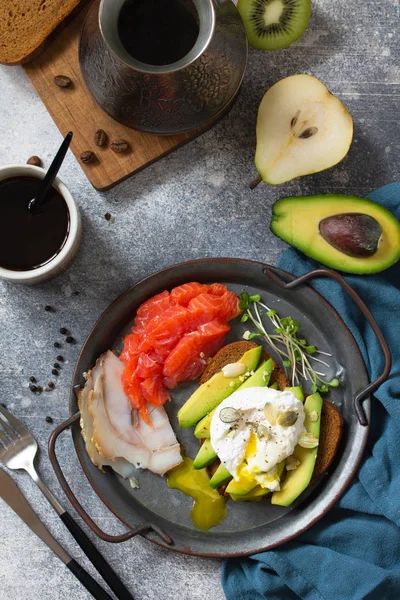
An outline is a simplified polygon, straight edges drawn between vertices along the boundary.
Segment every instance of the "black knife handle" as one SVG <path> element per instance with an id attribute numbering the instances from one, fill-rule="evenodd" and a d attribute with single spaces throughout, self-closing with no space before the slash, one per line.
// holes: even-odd
<path id="1" fill-rule="evenodd" d="M 92 595 L 96 600 L 112 600 L 111 596 L 105 592 L 105 590 L 92 578 L 90 574 L 86 571 L 72 558 L 66 565 L 68 568 L 82 584 Z"/>
<path id="2" fill-rule="evenodd" d="M 73 519 L 69 513 L 66 511 L 59 516 L 81 548 L 110 588 L 115 594 L 119 600 L 135 600 L 118 576 L 83 530 Z"/>

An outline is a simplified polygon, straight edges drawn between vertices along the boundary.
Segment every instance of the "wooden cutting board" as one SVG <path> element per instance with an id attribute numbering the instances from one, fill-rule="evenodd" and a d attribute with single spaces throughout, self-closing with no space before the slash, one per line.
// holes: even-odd
<path id="1" fill-rule="evenodd" d="M 78 58 L 78 46 L 82 25 L 91 3 L 89 2 L 67 25 L 57 31 L 44 50 L 38 57 L 23 67 L 27 75 L 62 134 L 66 135 L 70 129 L 74 134 L 71 148 L 91 184 L 100 191 L 106 190 L 199 135 L 203 130 L 177 135 L 165 136 L 143 133 L 126 127 L 116 122 L 98 107 L 86 87 L 81 75 Z M 131 152 L 116 154 L 108 147 L 97 147 L 94 142 L 95 131 L 101 128 L 107 133 L 110 141 L 124 139 L 130 143 Z M 53 79 L 57 75 L 67 75 L 74 84 L 69 88 L 60 88 L 55 85 Z M 92 150 L 96 155 L 95 161 L 84 165 L 80 159 L 81 152 Z"/>

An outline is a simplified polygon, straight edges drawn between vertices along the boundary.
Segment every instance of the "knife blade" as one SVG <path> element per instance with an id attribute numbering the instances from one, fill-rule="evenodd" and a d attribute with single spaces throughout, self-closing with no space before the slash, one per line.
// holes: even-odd
<path id="1" fill-rule="evenodd" d="M 38 516 L 34 511 L 14 481 L 4 470 L 0 468 L 0 496 L 10 507 L 28 526 L 62 561 L 69 569 L 81 582 L 92 595 L 98 600 L 112 600 L 111 598 L 97 582 L 72 558 L 68 554 L 47 529 Z"/>

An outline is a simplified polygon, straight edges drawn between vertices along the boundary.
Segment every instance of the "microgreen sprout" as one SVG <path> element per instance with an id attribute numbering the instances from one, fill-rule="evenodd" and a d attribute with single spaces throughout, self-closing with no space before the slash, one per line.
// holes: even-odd
<path id="1" fill-rule="evenodd" d="M 256 328 L 256 332 L 246 331 L 242 337 L 247 340 L 251 340 L 257 337 L 264 337 L 268 344 L 280 358 L 286 374 L 290 373 L 292 386 L 299 385 L 300 377 L 311 382 L 312 392 L 327 392 L 330 387 L 336 387 L 340 384 L 336 377 L 327 382 L 325 373 L 315 370 L 311 360 L 329 369 L 329 364 L 315 355 L 331 356 L 331 354 L 317 350 L 315 346 L 308 343 L 306 339 L 299 337 L 300 323 L 288 316 L 281 318 L 274 309 L 270 308 L 262 302 L 259 294 L 249 295 L 246 291 L 242 291 L 239 307 L 244 311 L 241 317 L 241 322 L 251 321 Z M 264 314 L 268 317 L 274 327 L 273 334 L 267 333 L 262 320 Z M 261 312 L 260 307 L 265 313 Z"/>

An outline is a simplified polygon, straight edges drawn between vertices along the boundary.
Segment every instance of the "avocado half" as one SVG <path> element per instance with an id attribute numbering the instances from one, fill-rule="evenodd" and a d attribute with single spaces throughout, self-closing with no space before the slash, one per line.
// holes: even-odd
<path id="1" fill-rule="evenodd" d="M 378 272 L 388 268 L 400 259 L 400 223 L 388 210 L 373 201 L 360 197 L 348 195 L 327 194 L 323 195 L 292 197 L 284 197 L 273 204 L 272 211 L 271 231 L 287 243 L 302 251 L 306 255 L 322 264 L 340 271 L 357 274 L 369 274 Z M 339 249 L 340 244 L 331 245 L 321 234 L 321 221 L 334 217 L 351 215 L 351 214 L 371 217 L 380 227 L 380 234 L 373 252 L 370 256 L 352 256 Z M 365 231 L 366 238 L 369 232 Z"/>

